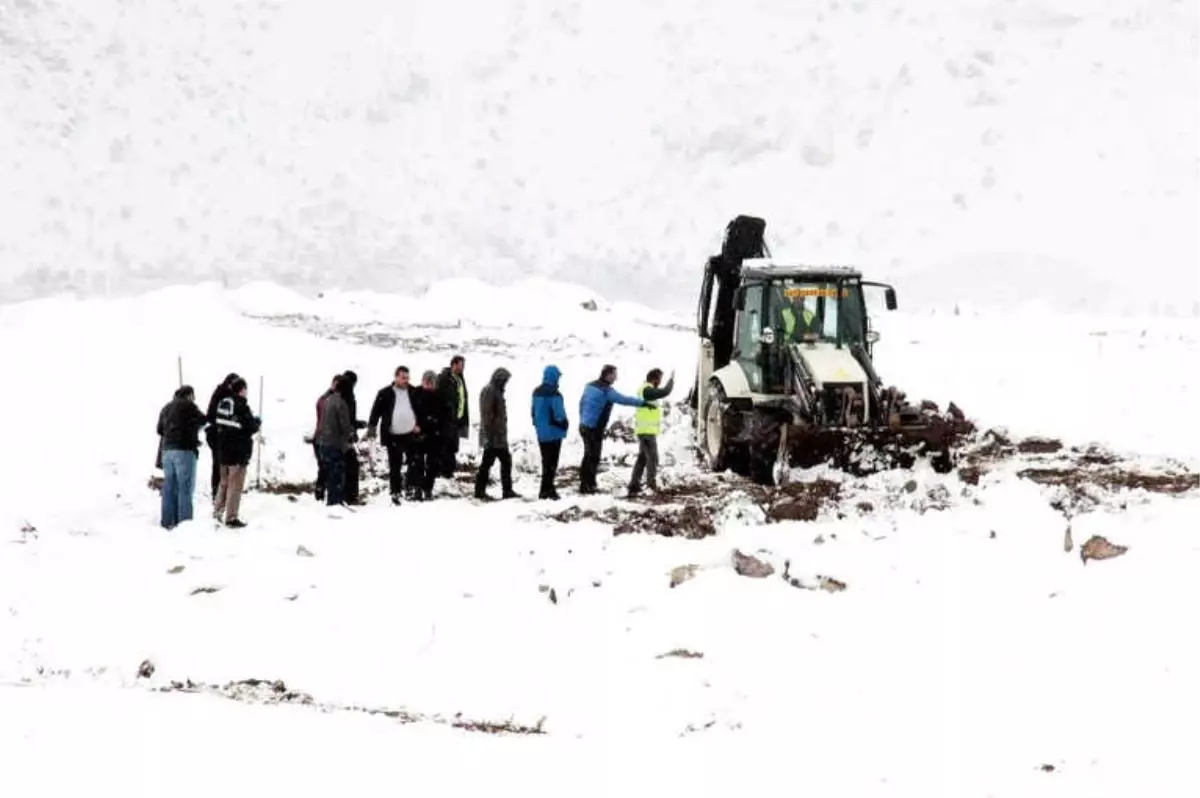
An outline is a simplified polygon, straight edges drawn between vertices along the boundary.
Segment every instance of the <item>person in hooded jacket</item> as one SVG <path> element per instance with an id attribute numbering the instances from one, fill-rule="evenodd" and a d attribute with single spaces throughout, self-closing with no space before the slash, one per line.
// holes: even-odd
<path id="1" fill-rule="evenodd" d="M 261 420 L 252 414 L 247 398 L 247 385 L 244 379 L 237 377 L 230 386 L 232 395 L 221 399 L 217 405 L 218 449 L 221 465 L 221 479 L 214 501 L 214 517 L 230 528 L 241 528 L 247 526 L 239 517 L 240 501 L 247 469 L 252 457 L 254 436 L 261 428 Z"/>
<path id="2" fill-rule="evenodd" d="M 354 371 L 348 370 L 341 375 L 339 391 L 347 406 L 350 413 L 351 423 L 353 428 L 351 446 L 345 452 L 345 504 L 360 504 L 360 466 L 357 449 L 353 444 L 358 441 L 358 430 L 367 428 L 367 423 L 360 420 L 357 415 L 357 403 L 355 393 L 358 377 Z"/>
<path id="3" fill-rule="evenodd" d="M 195 403 L 194 389 L 184 384 L 176 391 L 172 400 L 160 410 L 156 431 L 161 437 L 162 463 L 163 473 L 161 525 L 168 530 L 180 523 L 192 520 L 196 467 L 200 445 L 199 432 L 207 423 L 205 415 Z"/>
<path id="4" fill-rule="evenodd" d="M 479 403 L 480 421 L 480 446 L 483 453 L 475 483 L 475 498 L 485 500 L 491 500 L 486 490 L 493 464 L 499 460 L 501 473 L 502 495 L 503 499 L 520 498 L 512 487 L 512 460 L 508 443 L 507 414 L 505 388 L 511 376 L 508 370 L 502 367 L 496 369 L 486 387 L 481 391 Z"/>
<path id="5" fill-rule="evenodd" d="M 340 375 L 335 380 L 334 389 L 327 396 L 321 408 L 319 425 L 313 438 L 323 464 L 324 500 L 328 506 L 345 504 L 345 465 L 347 461 L 346 452 L 353 448 L 354 426 L 349 407 L 340 388 L 343 379 Z"/>
<path id="6" fill-rule="evenodd" d="M 316 425 L 311 437 L 314 454 L 318 465 L 318 470 L 314 488 L 315 499 L 319 502 L 324 501 L 325 497 L 327 480 L 325 460 L 321 454 L 320 446 L 316 440 L 320 433 L 325 402 L 333 394 L 337 393 L 339 384 L 341 380 L 341 375 L 335 375 L 332 379 L 329 387 L 318 399 L 316 403 Z"/>
<path id="7" fill-rule="evenodd" d="M 560 498 L 556 490 L 555 479 L 563 440 L 569 428 L 564 400 L 559 389 L 561 372 L 555 365 L 549 365 L 544 368 L 542 384 L 534 390 L 532 398 L 532 417 L 541 455 L 542 469 L 539 499 L 556 501 Z"/>
<path id="8" fill-rule="evenodd" d="M 605 365 L 602 369 L 599 379 L 586 385 L 580 400 L 580 433 L 584 443 L 584 454 L 581 466 L 581 482 L 580 493 L 593 494 L 597 492 L 597 477 L 604 436 L 614 403 L 637 408 L 651 404 L 641 398 L 627 396 L 616 391 L 613 386 L 617 378 L 617 367 L 612 365 Z"/>
<path id="9" fill-rule="evenodd" d="M 208 426 L 205 431 L 206 441 L 210 449 L 212 462 L 211 475 L 211 496 L 216 496 L 220 481 L 220 458 L 218 448 L 219 440 L 217 423 L 217 406 L 222 399 L 232 396 L 231 385 L 241 377 L 235 373 L 230 373 L 225 378 L 213 391 L 208 406 L 206 416 Z"/>

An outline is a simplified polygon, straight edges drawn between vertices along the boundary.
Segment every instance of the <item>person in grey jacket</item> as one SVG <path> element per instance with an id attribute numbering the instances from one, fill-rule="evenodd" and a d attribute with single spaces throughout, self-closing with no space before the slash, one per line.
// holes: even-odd
<path id="1" fill-rule="evenodd" d="M 483 454 L 475 482 L 475 498 L 485 500 L 490 500 L 486 490 L 493 464 L 499 460 L 500 466 L 503 499 L 520 498 L 512 486 L 512 460 L 507 438 L 507 414 L 505 388 L 511 376 L 508 370 L 502 367 L 495 370 L 490 381 L 480 394 L 479 410 L 480 416 L 480 444 Z"/>
<path id="2" fill-rule="evenodd" d="M 335 389 L 324 400 L 319 427 L 316 432 L 315 440 L 324 468 L 325 480 L 325 496 L 327 505 L 340 505 L 345 503 L 346 456 L 353 446 L 355 427 L 349 407 L 341 391 Z"/>

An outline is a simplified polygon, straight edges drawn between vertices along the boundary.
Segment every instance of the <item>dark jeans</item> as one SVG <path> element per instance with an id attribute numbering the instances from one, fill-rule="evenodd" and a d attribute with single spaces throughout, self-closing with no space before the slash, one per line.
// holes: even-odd
<path id="1" fill-rule="evenodd" d="M 437 435 L 429 435 L 417 443 L 417 460 L 420 468 L 422 479 L 420 487 L 426 497 L 431 497 L 435 481 L 440 472 L 445 446 L 443 439 Z"/>
<path id="2" fill-rule="evenodd" d="M 541 482 L 539 498 L 545 499 L 556 496 L 555 479 L 562 447 L 562 440 L 547 442 L 539 442 L 542 463 Z"/>
<path id="3" fill-rule="evenodd" d="M 407 485 L 407 492 L 411 496 L 422 489 L 422 476 L 421 461 L 418 455 L 418 446 L 414 434 L 390 436 L 385 444 L 388 458 L 390 492 L 393 497 L 402 495 Z M 407 466 L 406 479 L 404 472 L 405 466 Z"/>
<path id="4" fill-rule="evenodd" d="M 442 477 L 448 479 L 453 478 L 456 467 L 456 457 L 459 450 L 459 433 L 456 425 L 452 424 L 443 428 L 440 436 L 441 450 L 440 467 L 439 472 Z"/>
<path id="5" fill-rule="evenodd" d="M 505 495 L 511 494 L 513 490 L 512 483 L 512 460 L 509 448 L 488 448 L 484 450 L 482 460 L 476 476 L 475 487 L 475 495 L 479 497 L 485 494 L 492 466 L 495 462 L 499 461 L 502 490 Z"/>
<path id="6" fill-rule="evenodd" d="M 658 457 L 657 436 L 651 435 L 638 435 L 639 453 L 633 469 L 629 489 L 630 493 L 640 490 L 643 472 L 645 472 L 647 485 L 653 490 L 657 490 L 657 479 Z"/>
<path id="7" fill-rule="evenodd" d="M 357 450 L 353 446 L 344 453 L 344 468 L 345 472 L 344 485 L 344 495 L 347 503 L 358 503 L 359 497 L 360 467 Z"/>
<path id="8" fill-rule="evenodd" d="M 315 484 L 315 498 L 319 501 L 323 501 L 325 497 L 326 483 L 326 471 L 324 462 L 322 459 L 319 445 L 314 442 L 313 447 L 314 456 L 317 462 L 318 468 Z"/>
<path id="9" fill-rule="evenodd" d="M 217 494 L 220 482 L 220 460 L 218 448 L 215 443 L 209 442 L 212 462 L 211 481 L 211 494 L 214 498 Z"/>
<path id="10" fill-rule="evenodd" d="M 325 482 L 325 500 L 327 505 L 338 505 L 345 503 L 345 472 L 346 456 L 341 448 L 334 446 L 320 446 L 319 449 L 324 468 Z"/>
<path id="11" fill-rule="evenodd" d="M 581 427 L 580 431 L 584 444 L 584 454 L 580 471 L 580 489 L 582 493 L 595 493 L 597 489 L 597 477 L 603 442 L 603 430 L 593 428 Z"/>

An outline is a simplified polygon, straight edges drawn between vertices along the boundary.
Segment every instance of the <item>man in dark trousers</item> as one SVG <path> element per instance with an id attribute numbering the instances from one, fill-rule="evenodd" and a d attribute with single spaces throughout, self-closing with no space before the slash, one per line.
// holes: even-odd
<path id="1" fill-rule="evenodd" d="M 605 365 L 598 380 L 588 384 L 585 388 L 580 400 L 580 432 L 585 449 L 581 467 L 581 481 L 580 492 L 585 495 L 597 493 L 597 477 L 604 435 L 608 425 L 613 405 L 618 404 L 635 407 L 645 406 L 647 402 L 636 397 L 629 397 L 618 392 L 612 387 L 617 378 L 617 368 L 612 365 Z"/>
<path id="2" fill-rule="evenodd" d="M 420 395 L 418 423 L 421 430 L 418 445 L 418 456 L 423 479 L 421 488 L 423 500 L 432 500 L 435 481 L 441 470 L 441 463 L 443 455 L 442 430 L 449 412 L 437 393 L 437 374 L 431 370 L 423 373 Z"/>
<path id="3" fill-rule="evenodd" d="M 312 437 L 313 450 L 318 466 L 318 470 L 314 492 L 317 501 L 324 501 L 326 489 L 326 476 L 325 461 L 322 457 L 320 447 L 316 439 L 320 432 L 324 406 L 325 402 L 332 394 L 337 393 L 341 375 L 336 375 L 332 378 L 330 386 L 318 399 L 316 403 L 316 424 Z"/>
<path id="4" fill-rule="evenodd" d="M 569 428 L 564 400 L 559 389 L 560 371 L 555 365 L 547 365 L 544 370 L 542 383 L 532 394 L 532 417 L 541 455 L 542 469 L 539 499 L 556 501 L 560 498 L 556 491 L 555 480 L 562 443 Z"/>
<path id="5" fill-rule="evenodd" d="M 223 397 L 217 404 L 218 447 L 221 465 L 221 479 L 214 501 L 214 517 L 230 528 L 241 528 L 246 526 L 239 514 L 241 498 L 247 469 L 252 457 L 254 436 L 261 428 L 261 420 L 252 414 L 247 398 L 247 385 L 244 379 L 237 377 L 230 386 L 232 396 Z"/>
<path id="6" fill-rule="evenodd" d="M 661 429 L 662 409 L 655 404 L 649 404 L 635 410 L 635 432 L 639 446 L 639 453 L 632 472 L 627 494 L 631 497 L 637 496 L 641 491 L 642 476 L 645 472 L 647 486 L 657 493 L 658 448 L 657 443 Z M 660 387 L 663 375 L 662 370 L 655 368 L 647 373 L 646 381 L 639 390 L 638 397 L 648 402 L 655 402 L 669 395 L 674 388 L 674 373 L 664 387 Z"/>
<path id="7" fill-rule="evenodd" d="M 447 368 L 442 371 L 437 380 L 437 390 L 447 414 L 444 420 L 440 436 L 443 447 L 440 475 L 445 478 L 452 478 L 456 467 L 456 456 L 459 450 L 459 441 L 469 435 L 469 403 L 464 374 L 465 368 L 465 358 L 461 355 L 455 355 Z"/>
<path id="8" fill-rule="evenodd" d="M 505 387 L 512 374 L 502 367 L 495 370 L 489 383 L 482 391 L 480 397 L 480 444 L 483 455 L 476 477 L 474 494 L 477 499 L 492 500 L 486 491 L 492 465 L 498 460 L 501 468 L 502 498 L 521 498 L 512 488 L 512 460 L 507 438 L 507 417 Z"/>
<path id="9" fill-rule="evenodd" d="M 210 449 L 212 462 L 211 485 L 211 496 L 216 496 L 220 481 L 220 458 L 218 449 L 219 439 L 217 424 L 217 406 L 222 399 L 232 396 L 231 385 L 241 377 L 235 373 L 230 373 L 214 390 L 210 398 L 206 415 L 208 426 L 205 431 L 206 441 Z"/>
<path id="10" fill-rule="evenodd" d="M 332 389 L 320 407 L 320 420 L 314 439 L 323 467 L 322 471 L 324 500 L 328 506 L 345 504 L 345 465 L 347 461 L 346 452 L 352 448 L 355 430 L 349 408 L 340 389 L 341 377 L 336 377 Z"/>
<path id="11" fill-rule="evenodd" d="M 180 523 L 192 520 L 196 467 L 199 449 L 199 432 L 207 423 L 205 415 L 196 405 L 192 386 L 183 385 L 175 392 L 174 399 L 160 410 L 156 432 L 161 436 L 162 464 L 164 479 L 162 490 L 161 525 L 168 530 Z"/>
<path id="12" fill-rule="evenodd" d="M 374 438 L 378 427 L 381 441 L 387 451 L 391 499 L 393 504 L 400 505 L 402 496 L 415 500 L 422 494 L 422 477 L 418 455 L 418 443 L 421 430 L 419 419 L 423 412 L 421 405 L 422 392 L 409 385 L 409 369 L 402 365 L 395 370 L 393 382 L 380 390 L 374 400 L 368 422 L 368 438 Z M 407 475 L 403 472 L 407 465 Z"/>
<path id="13" fill-rule="evenodd" d="M 358 377 L 354 371 L 348 370 L 341 375 L 339 390 L 348 408 L 353 428 L 352 444 L 345 452 L 345 503 L 351 505 L 360 503 L 359 491 L 360 473 L 360 467 L 357 451 L 353 443 L 358 441 L 358 430 L 366 428 L 367 424 L 359 419 L 357 415 L 357 403 L 355 393 Z"/>

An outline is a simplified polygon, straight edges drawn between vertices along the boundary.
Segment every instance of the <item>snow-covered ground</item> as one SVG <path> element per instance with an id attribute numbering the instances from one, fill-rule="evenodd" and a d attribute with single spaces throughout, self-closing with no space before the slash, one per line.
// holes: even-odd
<path id="1" fill-rule="evenodd" d="M 1063 552 L 1068 519 L 1051 506 L 1058 489 L 1018 477 L 1019 463 L 998 463 L 975 484 L 925 468 L 852 479 L 819 470 L 796 477 L 841 481 L 844 500 L 812 521 L 765 522 L 761 497 L 735 480 L 701 476 L 678 408 L 668 407 L 665 486 L 704 485 L 718 534 L 700 540 L 614 533 L 607 517 L 635 509 L 616 495 L 579 499 L 568 485 L 562 502 L 476 505 L 448 494 L 433 504 L 396 509 L 378 501 L 334 521 L 309 498 L 251 492 L 244 505 L 250 527 L 234 533 L 201 520 L 166 533 L 157 527 L 158 495 L 148 487 L 154 453 L 153 421 L 176 384 L 177 356 L 202 399 L 230 369 L 265 383 L 263 481 L 272 484 L 310 481 L 314 464 L 302 437 L 312 424 L 313 402 L 336 371 L 357 370 L 361 410 L 401 361 L 419 373 L 464 350 L 473 400 L 495 366 L 510 368 L 509 415 L 523 493 L 536 494 L 527 399 L 547 362 L 563 368 L 568 409 L 605 361 L 618 364 L 626 391 L 654 364 L 692 377 L 690 321 L 541 280 L 498 290 L 454 280 L 418 298 L 360 293 L 304 297 L 275 286 L 175 288 L 121 301 L 54 299 L 0 307 L 0 371 L 9 377 L 0 416 L 9 419 L 0 485 L 0 793 L 53 796 L 102 786 L 129 794 L 463 794 L 510 785 L 523 794 L 738 794 L 784 786 L 824 795 L 1069 796 L 1196 795 L 1187 730 L 1200 708 L 1200 645 L 1186 614 L 1200 599 L 1197 493 L 1173 497 L 1128 489 L 1104 494 L 1095 508 L 1070 519 L 1074 550 Z M 1055 315 L 1032 309 L 1003 316 L 881 315 L 880 370 L 912 395 L 957 403 L 984 425 L 1112 447 L 1150 471 L 1167 467 L 1165 456 L 1197 469 L 1195 360 L 1196 322 Z M 249 679 L 281 680 L 313 705 L 262 705 L 266 691 L 221 686 Z M 1130 548 L 1122 558 L 1082 563 L 1078 546 L 1094 534 Z M 771 578 L 746 578 L 729 566 L 735 548 L 773 565 Z M 602 488 L 620 487 L 631 447 L 614 441 Z M 486 721 L 545 732 L 498 737 L 456 727 Z M 841 592 L 799 589 L 779 578 L 785 567 L 806 587 L 827 576 L 847 585 Z M 695 576 L 672 588 L 671 571 L 690 564 Z M 563 465 L 577 465 L 580 447 L 572 435 Z M 581 521 L 551 518 L 577 506 Z"/>

